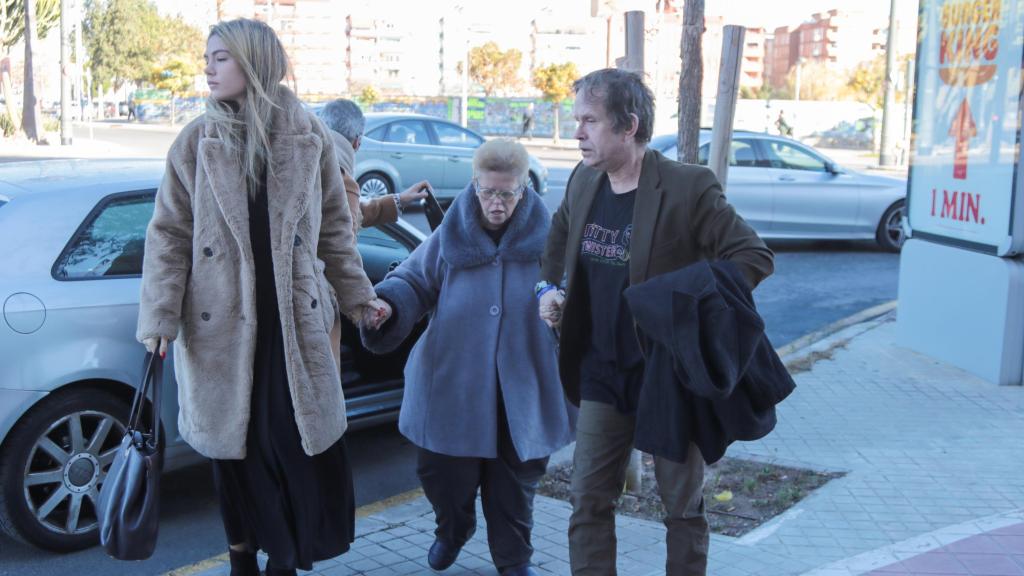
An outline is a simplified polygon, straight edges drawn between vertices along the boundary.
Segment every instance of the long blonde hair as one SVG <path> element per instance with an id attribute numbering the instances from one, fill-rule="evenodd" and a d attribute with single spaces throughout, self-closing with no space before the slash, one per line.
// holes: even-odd
<path id="1" fill-rule="evenodd" d="M 259 180 L 264 167 L 271 173 L 270 133 L 273 108 L 277 107 L 283 87 L 282 83 L 289 71 L 289 61 L 283 46 L 272 28 L 265 23 L 252 19 L 241 18 L 218 23 L 210 28 L 210 36 L 218 35 L 238 65 L 246 80 L 245 98 L 237 112 L 226 103 L 215 99 L 211 96 L 207 99 L 206 112 L 207 122 L 211 122 L 218 137 L 226 144 L 228 151 L 237 154 L 243 167 L 251 191 Z"/>

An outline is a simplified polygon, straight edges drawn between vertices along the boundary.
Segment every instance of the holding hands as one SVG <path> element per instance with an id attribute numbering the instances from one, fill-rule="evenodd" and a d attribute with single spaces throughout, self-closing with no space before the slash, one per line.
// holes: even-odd
<path id="1" fill-rule="evenodd" d="M 540 317 L 550 328 L 558 328 L 562 318 L 562 310 L 565 300 L 564 290 L 558 289 L 546 290 L 540 297 L 539 304 L 539 311 Z"/>
<path id="2" fill-rule="evenodd" d="M 392 309 L 388 303 L 378 298 L 375 298 L 363 306 L 362 319 L 361 326 L 374 330 L 378 330 L 392 315 Z"/>

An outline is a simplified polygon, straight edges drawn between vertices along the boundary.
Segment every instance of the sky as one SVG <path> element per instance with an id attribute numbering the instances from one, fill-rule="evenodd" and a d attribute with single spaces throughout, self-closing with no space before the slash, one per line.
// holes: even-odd
<path id="1" fill-rule="evenodd" d="M 364 14 L 387 6 L 386 14 L 400 14 L 411 16 L 435 18 L 463 6 L 468 14 L 478 21 L 507 22 L 511 19 L 529 19 L 536 16 L 549 16 L 570 23 L 574 20 L 587 18 L 590 14 L 591 0 L 516 0 L 513 4 L 503 0 L 393 0 L 386 2 L 379 0 L 335 0 L 340 7 L 360 9 Z M 727 24 L 738 24 L 750 27 L 762 27 L 772 30 L 777 27 L 787 25 L 794 26 L 807 19 L 814 13 L 834 8 L 867 11 L 878 15 L 880 22 L 884 22 L 888 15 L 891 0 L 705 0 L 705 10 L 708 15 L 725 15 Z M 178 0 L 156 0 L 156 4 L 166 13 L 184 12 L 186 17 L 210 12 L 204 6 L 212 4 L 212 0 L 185 2 Z M 917 0 L 897 0 L 897 17 L 905 30 L 905 25 L 915 26 L 918 4 Z M 602 3 L 614 3 L 620 9 L 653 9 L 656 0 L 601 0 Z M 684 0 L 676 0 L 676 4 L 682 6 Z"/>

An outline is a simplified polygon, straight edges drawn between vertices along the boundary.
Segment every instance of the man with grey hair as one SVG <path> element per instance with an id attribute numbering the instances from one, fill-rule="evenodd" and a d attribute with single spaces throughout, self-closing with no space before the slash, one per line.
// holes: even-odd
<path id="1" fill-rule="evenodd" d="M 321 120 L 331 131 L 337 158 L 343 173 L 343 179 L 356 232 L 363 227 L 369 227 L 396 221 L 405 207 L 417 200 L 426 197 L 428 190 L 433 191 L 428 181 L 418 182 L 399 194 L 394 194 L 370 200 L 362 200 L 358 183 L 354 180 L 355 154 L 361 145 L 365 122 L 365 117 L 357 104 L 347 99 L 337 99 L 328 103 L 319 114 Z"/>
<path id="2" fill-rule="evenodd" d="M 570 401 L 580 406 L 570 494 L 573 508 L 569 530 L 570 564 L 574 576 L 607 576 L 616 574 L 614 503 L 621 493 L 637 427 L 636 414 L 646 362 L 633 316 L 623 295 L 626 288 L 702 260 L 731 260 L 752 287 L 773 272 L 773 254 L 728 203 L 714 174 L 705 167 L 682 164 L 646 147 L 653 133 L 654 98 L 638 74 L 612 69 L 594 71 L 574 83 L 576 134 L 583 160 L 570 176 L 563 202 L 553 218 L 537 287 L 541 317 L 551 326 L 561 326 L 559 364 L 563 388 Z M 704 459 L 695 444 L 682 446 L 683 463 L 655 455 L 655 469 L 660 495 L 666 511 L 668 576 L 705 575 L 709 538 L 702 494 Z"/>

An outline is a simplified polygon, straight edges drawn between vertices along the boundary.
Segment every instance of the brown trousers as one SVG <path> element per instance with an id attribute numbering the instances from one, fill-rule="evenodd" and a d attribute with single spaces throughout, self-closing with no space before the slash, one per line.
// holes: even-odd
<path id="1" fill-rule="evenodd" d="M 620 414 L 612 405 L 584 400 L 580 405 L 571 489 L 572 513 L 569 529 L 570 562 L 573 576 L 614 576 L 616 572 L 616 549 L 614 503 L 623 491 L 626 470 L 633 444 L 636 416 Z M 660 495 L 666 511 L 664 522 L 667 528 L 666 576 L 705 576 L 709 543 L 709 527 L 705 516 L 702 492 L 704 465 L 699 449 L 691 443 L 686 463 L 680 463 L 655 457 L 655 471 Z"/>

